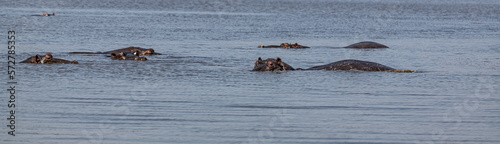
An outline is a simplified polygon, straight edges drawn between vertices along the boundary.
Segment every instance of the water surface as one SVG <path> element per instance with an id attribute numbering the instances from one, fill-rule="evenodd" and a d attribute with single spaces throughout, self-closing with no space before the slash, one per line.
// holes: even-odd
<path id="1" fill-rule="evenodd" d="M 413 1 L 330 1 L 324 0 L 214 1 L 197 0 L 153 1 L 96 1 L 87 0 L 62 2 L 44 1 L 2 1 L 0 16 L 3 22 L 0 28 L 4 37 L 8 30 L 16 30 L 17 60 L 23 60 L 35 54 L 51 53 L 57 58 L 80 61 L 79 65 L 47 65 L 17 64 L 16 137 L 6 135 L 8 129 L 4 127 L 0 136 L 1 143 L 475 143 L 500 143 L 500 86 L 500 32 L 500 3 L 494 0 L 445 2 L 435 0 Z M 276 73 L 250 71 L 258 57 L 267 58 L 279 58 L 296 68 L 306 68 L 346 59 L 355 59 L 377 62 L 394 68 L 423 71 L 419 73 L 399 73 L 344 71 L 292 71 Z M 102 55 L 89 56 L 67 54 L 74 51 L 106 51 L 130 46 L 153 48 L 164 55 L 150 56 L 148 61 L 113 61 Z M 366 40 L 379 42 L 391 48 L 381 50 L 361 50 L 337 48 Z M 276 45 L 284 42 L 295 42 L 312 48 L 295 50 L 277 49 L 258 49 L 257 45 Z M 2 117 L 8 117 L 8 107 L 2 106 Z M 38 15 L 56 12 L 55 17 L 43 17 Z M 2 92 L 2 101 L 8 101 L 6 92 Z M 0 57 L 7 62 L 6 49 Z M 7 81 L 7 75 L 3 75 L 1 81 Z"/>

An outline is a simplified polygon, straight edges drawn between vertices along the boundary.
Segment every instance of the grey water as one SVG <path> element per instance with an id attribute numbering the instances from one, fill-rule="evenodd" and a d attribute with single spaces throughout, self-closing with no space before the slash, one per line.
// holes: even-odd
<path id="1" fill-rule="evenodd" d="M 206 0 L 137 1 L 133 0 L 31 1 L 16 1 L 0 0 L 1 47 L 7 47 L 7 31 L 16 30 L 16 62 L 37 54 L 51 53 L 56 58 L 79 61 L 77 65 L 65 64 L 43 65 L 16 63 L 16 136 L 8 135 L 9 100 L 7 66 L 7 49 L 2 49 L 0 59 L 2 63 L 0 77 L 2 85 L 0 113 L 1 124 L 0 143 L 222 143 L 465 143 L 500 143 L 500 2 L 496 0 L 464 0 L 452 1 L 430 0 L 388 0 L 380 1 L 358 0 Z M 357 71 L 312 71 L 250 72 L 257 58 L 279 58 L 296 68 L 307 68 L 346 59 L 355 59 L 376 62 L 398 69 L 421 71 L 416 73 L 361 72 Z M 107 51 L 131 46 L 151 48 L 164 55 L 147 56 L 148 61 L 114 61 L 103 55 L 77 55 L 68 53 L 76 51 Z M 389 49 L 363 50 L 339 48 L 362 41 L 373 41 L 387 45 Z M 298 43 L 311 49 L 260 49 L 258 45 L 278 45 L 285 42 Z M 41 13 L 55 13 L 57 16 L 43 17 Z"/>

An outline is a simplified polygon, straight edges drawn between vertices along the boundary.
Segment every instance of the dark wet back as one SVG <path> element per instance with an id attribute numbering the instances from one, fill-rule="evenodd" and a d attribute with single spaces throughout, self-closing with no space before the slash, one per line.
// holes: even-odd
<path id="1" fill-rule="evenodd" d="M 306 70 L 333 70 L 331 71 L 340 70 L 350 70 L 369 71 L 381 71 L 394 70 L 393 68 L 377 63 L 373 62 L 357 60 L 341 60 L 343 61 L 339 61 L 324 65 L 323 65 L 312 67 Z"/>
<path id="2" fill-rule="evenodd" d="M 362 42 L 357 43 L 344 47 L 347 48 L 358 48 L 362 49 L 375 48 L 390 48 L 387 46 L 379 43 L 368 41 L 364 41 Z"/>
<path id="3" fill-rule="evenodd" d="M 54 59 L 46 64 L 76 64 L 79 62 L 73 61 L 72 61 L 56 58 L 52 58 Z"/>

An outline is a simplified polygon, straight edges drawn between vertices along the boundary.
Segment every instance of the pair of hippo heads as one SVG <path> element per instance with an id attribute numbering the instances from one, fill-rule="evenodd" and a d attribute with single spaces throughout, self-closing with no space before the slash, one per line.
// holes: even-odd
<path id="1" fill-rule="evenodd" d="M 300 45 L 297 43 L 293 44 L 287 43 L 283 43 L 278 46 L 279 45 L 270 45 L 266 46 L 262 45 L 258 46 L 258 48 L 277 48 L 292 49 L 308 48 L 311 48 L 309 47 Z"/>
<path id="2" fill-rule="evenodd" d="M 78 62 L 76 61 L 70 61 L 62 59 L 54 58 L 53 58 L 52 54 L 48 53 L 44 56 L 41 56 L 37 54 L 37 55 L 30 57 L 27 59 L 21 62 L 22 63 L 26 63 L 43 64 L 78 64 Z"/>
<path id="3" fill-rule="evenodd" d="M 347 60 L 343 60 L 324 65 L 316 66 L 306 69 L 302 69 L 298 68 L 297 70 L 318 70 L 337 71 L 341 70 L 346 71 L 354 70 L 361 71 L 381 71 L 390 72 L 407 73 L 411 73 L 416 71 L 406 70 L 398 70 L 378 63 L 358 60 L 349 59 Z M 271 58 L 263 60 L 259 57 L 255 64 L 253 71 L 265 71 L 276 72 L 283 71 L 296 70 L 294 68 L 284 62 L 279 58 L 275 59 Z"/>
<path id="4" fill-rule="evenodd" d="M 137 51 L 135 52 L 131 55 L 128 54 L 128 52 L 112 53 L 110 54 L 111 58 L 111 59 L 116 60 L 130 60 L 141 61 L 145 61 L 148 59 L 145 57 L 139 57 L 139 52 Z"/>
<path id="5" fill-rule="evenodd" d="M 387 46 L 379 43 L 368 41 L 362 41 L 342 48 L 347 48 L 364 49 L 373 49 L 386 48 L 390 48 Z M 258 48 L 278 48 L 291 49 L 310 48 L 310 47 L 300 45 L 297 43 L 293 44 L 287 43 L 283 43 L 279 45 L 266 45 L 268 46 L 262 45 L 258 46 Z"/>

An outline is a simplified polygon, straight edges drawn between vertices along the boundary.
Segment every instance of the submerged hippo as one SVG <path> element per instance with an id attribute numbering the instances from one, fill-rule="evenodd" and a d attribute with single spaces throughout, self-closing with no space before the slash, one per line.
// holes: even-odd
<path id="1" fill-rule="evenodd" d="M 316 66 L 306 69 L 296 69 L 299 70 L 327 70 L 331 71 L 342 70 L 348 71 L 347 70 L 370 71 L 375 71 L 398 72 L 405 73 L 416 72 L 409 70 L 397 70 L 393 68 L 380 64 L 373 62 L 348 59 L 350 60 L 345 60 L 339 61 L 324 65 Z M 287 64 L 283 62 L 280 58 L 274 59 L 270 58 L 263 61 L 260 57 L 255 63 L 254 69 L 251 71 L 271 71 L 275 72 L 280 71 L 295 70 L 294 68 Z"/>
<path id="2" fill-rule="evenodd" d="M 357 43 L 344 47 L 345 48 L 351 48 L 364 49 L 381 48 L 389 48 L 389 47 L 382 44 L 381 44 L 374 42 L 368 41 L 364 41 L 362 42 Z"/>
<path id="3" fill-rule="evenodd" d="M 50 53 L 47 53 L 44 57 L 38 55 L 38 54 L 34 56 L 30 57 L 27 59 L 21 62 L 22 63 L 26 63 L 43 64 L 78 64 L 78 62 L 76 61 L 70 61 L 62 59 L 54 58 L 53 57 Z"/>
<path id="4" fill-rule="evenodd" d="M 294 68 L 287 64 L 283 62 L 282 62 L 280 58 L 275 59 L 269 58 L 265 60 L 262 60 L 260 56 L 255 63 L 255 65 L 253 71 L 282 71 L 295 70 Z"/>
<path id="5" fill-rule="evenodd" d="M 258 46 L 258 48 L 278 48 L 293 49 L 306 48 L 310 48 L 310 47 L 299 45 L 298 43 L 292 44 L 294 45 L 287 43 L 283 43 L 278 46 L 279 45 L 270 45 L 266 46 L 262 45 Z"/>
<path id="6" fill-rule="evenodd" d="M 42 16 L 55 16 L 55 13 L 51 14 L 47 14 L 43 13 Z"/>
<path id="7" fill-rule="evenodd" d="M 116 60 L 130 60 L 141 61 L 145 61 L 148 59 L 145 57 L 139 57 L 139 55 L 136 51 L 133 55 L 128 55 L 128 53 L 126 52 L 122 52 L 118 53 L 111 53 L 111 55 L 110 53 L 111 59 Z"/>
<path id="8" fill-rule="evenodd" d="M 131 53 L 136 53 L 140 56 L 144 55 L 148 56 L 153 55 L 161 55 L 160 53 L 156 53 L 153 48 L 148 49 L 137 47 L 127 47 L 129 48 L 124 48 L 110 51 L 102 52 L 70 52 L 70 54 L 109 54 L 113 53 L 117 54 L 122 52 Z"/>

